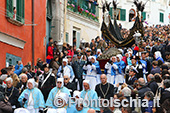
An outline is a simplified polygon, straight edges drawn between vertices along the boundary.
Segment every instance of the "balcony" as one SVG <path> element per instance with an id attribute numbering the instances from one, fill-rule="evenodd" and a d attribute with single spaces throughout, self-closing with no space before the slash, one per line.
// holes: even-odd
<path id="1" fill-rule="evenodd" d="M 68 0 L 67 9 L 71 11 L 87 18 L 94 21 L 98 22 L 99 20 L 99 13 L 98 2 L 97 4 L 96 0 Z"/>

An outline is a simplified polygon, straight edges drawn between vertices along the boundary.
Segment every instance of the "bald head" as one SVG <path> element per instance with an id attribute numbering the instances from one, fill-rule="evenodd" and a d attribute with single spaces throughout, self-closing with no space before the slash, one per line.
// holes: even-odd
<path id="1" fill-rule="evenodd" d="M 97 112 L 93 109 L 90 109 L 86 112 L 89 113 L 95 113 Z"/>
<path id="2" fill-rule="evenodd" d="M 149 74 L 147 77 L 147 81 L 149 82 L 154 80 L 154 75 L 153 74 Z"/>
<path id="3" fill-rule="evenodd" d="M 103 84 L 107 83 L 107 76 L 104 74 L 103 73 L 100 77 L 101 83 Z"/>
<path id="4" fill-rule="evenodd" d="M 145 85 L 145 81 L 144 78 L 140 78 L 139 77 L 138 82 L 140 86 L 141 87 Z"/>

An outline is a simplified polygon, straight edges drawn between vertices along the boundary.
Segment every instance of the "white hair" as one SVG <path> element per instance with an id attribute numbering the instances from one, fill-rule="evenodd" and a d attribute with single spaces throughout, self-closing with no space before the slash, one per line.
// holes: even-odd
<path id="1" fill-rule="evenodd" d="M 124 96 L 131 96 L 131 92 L 130 88 L 126 87 L 122 89 L 122 94 L 123 92 Z"/>
<path id="2" fill-rule="evenodd" d="M 26 74 L 22 73 L 24 74 L 21 74 L 19 77 L 21 81 L 22 77 L 26 76 L 24 77 L 28 78 Z"/>
<path id="3" fill-rule="evenodd" d="M 13 79 L 10 77 L 9 76 L 6 80 L 6 82 L 11 81 L 11 83 L 13 83 Z"/>

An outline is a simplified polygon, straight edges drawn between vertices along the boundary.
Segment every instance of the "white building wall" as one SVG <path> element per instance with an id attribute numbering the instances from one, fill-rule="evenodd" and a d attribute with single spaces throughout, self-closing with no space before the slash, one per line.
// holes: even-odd
<path id="1" fill-rule="evenodd" d="M 144 11 L 145 13 L 146 11 L 146 20 L 149 24 L 149 26 L 155 25 L 159 24 L 164 25 L 170 24 L 168 16 L 169 16 L 170 12 L 169 0 L 149 0 L 146 5 Z M 123 28 L 125 28 L 130 29 L 133 25 L 134 22 L 129 22 L 129 13 L 130 9 L 134 9 L 136 12 L 136 7 L 133 2 L 135 0 L 118 0 L 118 8 L 125 9 L 126 9 L 126 21 L 122 21 L 118 20 L 118 23 L 121 23 Z M 164 15 L 164 23 L 160 22 L 160 13 L 163 13 Z M 146 3 L 147 0 L 142 0 L 143 1 L 141 2 Z M 107 0 L 108 2 L 112 2 L 112 0 Z M 146 25 L 145 23 L 144 26 Z M 138 0 L 140 1 L 142 1 L 140 0 Z"/>

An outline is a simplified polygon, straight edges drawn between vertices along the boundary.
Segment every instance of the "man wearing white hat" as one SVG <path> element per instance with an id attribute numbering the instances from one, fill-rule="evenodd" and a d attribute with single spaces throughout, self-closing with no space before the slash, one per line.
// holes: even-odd
<path id="1" fill-rule="evenodd" d="M 74 73 L 72 68 L 69 64 L 68 66 L 68 60 L 69 59 L 65 58 L 63 60 L 63 65 L 59 67 L 57 74 L 57 75 L 59 78 L 63 78 L 64 76 L 65 75 L 71 76 L 70 77 L 70 82 L 72 82 L 74 78 Z"/>
<path id="2" fill-rule="evenodd" d="M 31 113 L 43 113 L 43 109 L 45 106 L 44 98 L 43 95 L 39 89 L 35 87 L 35 83 L 36 84 L 34 79 L 29 79 L 27 83 L 27 88 L 29 89 L 26 89 L 23 91 L 18 99 L 19 103 L 20 101 L 21 106 L 23 106 Z"/>
<path id="3" fill-rule="evenodd" d="M 52 108 L 54 107 L 48 109 L 47 113 L 67 113 L 67 109 L 68 105 L 69 95 L 65 93 L 61 93 L 57 95 L 56 96 L 53 103 L 56 108 Z"/>
<path id="4" fill-rule="evenodd" d="M 54 87 L 50 92 L 48 98 L 46 102 L 46 106 L 48 107 L 55 108 L 55 109 L 59 107 L 57 106 L 56 106 L 53 104 L 58 97 L 59 94 L 60 96 L 60 93 L 65 93 L 70 96 L 68 97 L 71 97 L 69 90 L 65 87 L 62 85 L 64 85 L 64 81 L 63 78 L 58 78 L 57 81 L 57 87 Z"/>
<path id="5" fill-rule="evenodd" d="M 98 97 L 96 91 L 94 91 L 94 90 L 90 88 L 90 81 L 88 80 L 84 80 L 83 83 L 84 89 L 85 90 L 81 91 L 81 98 L 85 99 L 83 100 L 88 100 L 88 102 L 91 102 L 92 101 L 92 103 L 90 103 L 89 108 L 95 109 L 96 111 L 100 111 L 99 107 L 96 107 L 98 106 L 94 104 L 97 104 L 93 101 L 92 100 L 96 100 L 98 103 L 98 99 L 97 101 Z M 88 103 L 84 103 L 87 104 L 88 106 Z"/>

